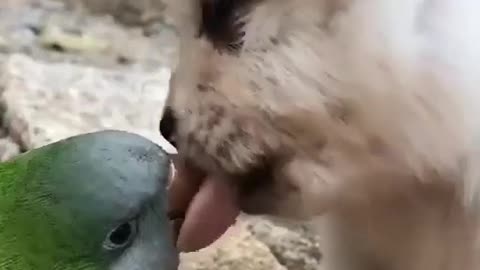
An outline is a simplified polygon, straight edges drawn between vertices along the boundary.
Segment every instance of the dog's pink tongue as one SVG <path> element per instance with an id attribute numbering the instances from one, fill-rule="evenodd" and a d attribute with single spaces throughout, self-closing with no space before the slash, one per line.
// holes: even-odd
<path id="1" fill-rule="evenodd" d="M 223 181 L 215 179 L 207 179 L 200 187 L 199 191 L 195 194 L 190 204 L 186 213 L 185 219 L 179 233 L 177 244 L 180 251 L 187 252 L 195 251 L 203 248 L 211 244 L 223 235 L 226 231 L 235 221 L 239 211 L 235 203 L 235 196 L 232 188 Z"/>

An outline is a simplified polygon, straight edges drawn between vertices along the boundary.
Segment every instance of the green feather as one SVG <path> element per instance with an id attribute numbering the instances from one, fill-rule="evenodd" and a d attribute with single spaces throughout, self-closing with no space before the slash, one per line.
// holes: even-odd
<path id="1" fill-rule="evenodd" d="M 77 241 L 83 237 L 88 237 L 87 232 L 83 227 L 76 236 L 70 230 L 75 219 L 63 205 L 59 203 L 62 199 L 55 194 L 51 192 L 50 174 L 61 174 L 61 170 L 66 168 L 48 166 L 63 154 L 68 154 L 68 145 L 62 144 L 54 144 L 54 145 L 32 151 L 0 166 L 0 259 L 0 269 L 34 269 L 39 266 L 48 265 L 54 266 L 59 269 L 95 269 L 95 256 L 87 252 L 93 249 L 87 246 L 96 244 L 85 241 Z M 51 168 L 57 172 L 50 172 Z"/>
<path id="2" fill-rule="evenodd" d="M 81 270 L 97 270 L 109 269 L 110 265 L 124 253 L 126 249 L 114 252 L 104 250 L 102 244 L 109 232 L 116 226 L 137 216 L 146 215 L 150 205 L 157 206 L 162 214 L 166 212 L 165 189 L 168 172 L 168 160 L 165 153 L 157 146 L 143 138 L 128 133 L 109 131 L 78 136 L 42 147 L 21 155 L 10 161 L 0 164 L 0 270 L 40 270 L 44 269 Z M 166 218 L 160 214 L 158 230 L 165 229 L 160 235 L 161 239 L 168 239 L 170 231 L 165 228 Z M 169 242 L 164 245 L 173 249 L 173 244 Z"/>

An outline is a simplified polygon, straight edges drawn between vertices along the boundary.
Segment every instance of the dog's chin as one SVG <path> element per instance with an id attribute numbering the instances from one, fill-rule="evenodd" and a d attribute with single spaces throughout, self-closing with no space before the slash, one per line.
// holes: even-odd
<path id="1" fill-rule="evenodd" d="M 179 158 L 182 162 L 184 170 L 188 170 L 190 175 L 195 175 L 195 178 L 213 178 L 219 181 L 225 181 L 234 191 L 235 201 L 240 211 L 249 215 L 255 215 L 270 216 L 278 218 L 287 219 L 304 220 L 309 219 L 314 215 L 307 210 L 313 207 L 304 201 L 305 197 L 301 192 L 301 188 L 288 181 L 286 177 L 282 177 L 281 173 L 274 169 L 275 163 L 266 163 L 259 166 L 252 166 L 250 170 L 233 173 L 213 164 L 218 164 L 218 162 L 212 162 L 214 159 L 205 158 L 200 160 L 187 157 Z M 193 180 L 194 184 L 202 184 L 197 181 Z"/>
<path id="2" fill-rule="evenodd" d="M 301 220 L 309 220 L 312 216 L 306 213 L 301 206 L 297 202 L 293 202 L 289 200 L 282 200 L 270 197 L 271 193 L 269 192 L 259 192 L 254 196 L 245 196 L 239 195 L 237 201 L 238 199 L 239 208 L 242 212 L 249 215 L 253 215 L 272 216 L 272 217 L 298 221 Z"/>
<path id="3" fill-rule="evenodd" d="M 297 189 L 287 189 L 274 185 L 272 180 L 267 182 L 254 184 L 250 183 L 246 186 L 245 182 L 237 183 L 236 189 L 237 191 L 237 202 L 241 211 L 249 215 L 259 215 L 276 217 L 277 218 L 297 220 L 308 220 L 313 216 L 305 210 L 307 209 L 301 199 L 302 197 L 300 193 Z"/>
<path id="4" fill-rule="evenodd" d="M 243 212 L 250 215 L 285 215 L 285 214 L 281 206 L 282 204 L 272 190 L 263 187 L 259 187 L 254 189 L 248 188 L 251 189 L 247 192 L 245 192 L 243 187 L 240 184 L 237 188 L 237 199 L 240 210 Z"/>

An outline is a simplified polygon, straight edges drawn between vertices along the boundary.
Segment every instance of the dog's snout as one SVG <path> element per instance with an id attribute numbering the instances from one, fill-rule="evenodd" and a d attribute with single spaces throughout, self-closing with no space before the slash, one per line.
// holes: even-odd
<path id="1" fill-rule="evenodd" d="M 176 123 L 177 121 L 171 108 L 167 107 L 164 112 L 163 116 L 160 122 L 160 132 L 164 138 L 168 141 L 174 146 L 176 147 L 175 137 Z"/>

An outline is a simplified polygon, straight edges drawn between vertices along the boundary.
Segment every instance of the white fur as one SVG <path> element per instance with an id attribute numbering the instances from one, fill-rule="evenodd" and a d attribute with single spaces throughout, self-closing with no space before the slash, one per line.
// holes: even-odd
<path id="1" fill-rule="evenodd" d="M 480 198 L 478 151 L 480 130 L 480 0 L 260 0 L 246 17 L 244 44 L 240 56 L 217 53 L 205 39 L 197 39 L 194 34 L 199 24 L 198 1 L 190 0 L 171 2 L 182 40 L 181 55 L 176 72 L 175 86 L 170 99 L 171 105 L 181 114 L 182 110 L 191 110 L 211 102 L 218 102 L 245 109 L 239 113 L 255 120 L 256 128 L 271 125 L 273 129 L 288 130 L 296 136 L 285 139 L 275 133 L 261 132 L 258 141 L 270 139 L 288 149 L 295 149 L 296 154 L 284 168 L 300 188 L 304 212 L 321 214 L 333 207 L 332 213 L 324 216 L 327 225 L 317 226 L 327 231 L 337 260 L 333 260 L 335 269 L 347 269 L 428 270 L 472 270 L 480 268 L 473 256 L 477 251 L 477 227 Z M 193 91 L 197 82 L 205 78 L 205 72 L 211 75 L 206 83 L 212 83 L 220 94 L 209 96 Z M 243 149 L 233 164 L 239 168 L 252 161 L 261 148 Z M 337 108 L 348 113 L 347 124 L 332 117 L 331 110 Z M 317 138 L 325 138 L 328 144 L 317 153 L 311 148 Z M 379 140 L 381 154 L 372 155 L 372 140 Z M 259 120 L 258 111 L 265 113 L 274 124 Z M 194 114 L 188 121 L 193 123 L 202 117 Z M 340 211 L 331 205 L 345 202 Z M 443 187 L 454 185 L 454 191 L 445 191 Z M 407 183 L 412 176 L 421 183 Z M 330 163 L 329 167 L 321 164 L 326 158 Z M 251 91 L 252 84 L 261 91 Z M 412 201 L 400 199 L 412 197 Z"/>

